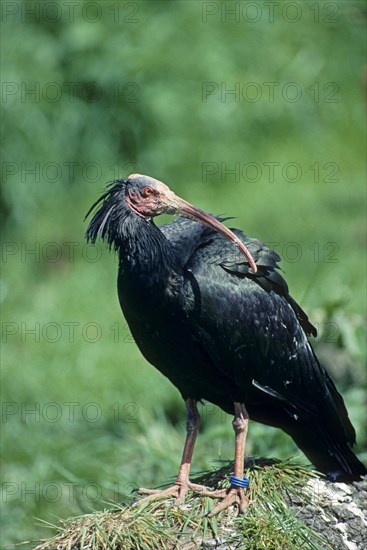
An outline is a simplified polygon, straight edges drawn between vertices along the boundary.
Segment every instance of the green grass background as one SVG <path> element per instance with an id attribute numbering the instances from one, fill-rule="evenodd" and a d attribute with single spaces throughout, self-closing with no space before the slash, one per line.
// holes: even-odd
<path id="1" fill-rule="evenodd" d="M 184 408 L 177 390 L 141 357 L 131 338 L 118 306 L 116 292 L 117 259 L 101 246 L 85 247 L 83 216 L 109 180 L 137 171 L 162 179 L 184 198 L 208 211 L 235 216 L 235 225 L 273 245 L 283 257 L 282 265 L 293 295 L 319 325 L 321 337 L 314 343 L 343 393 L 358 435 L 360 455 L 366 458 L 364 342 L 365 288 L 365 6 L 364 2 L 297 2 L 298 9 L 275 6 L 273 21 L 266 3 L 231 2 L 235 14 L 226 13 L 225 3 L 192 1 L 116 2 L 77 2 L 73 13 L 66 2 L 59 1 L 59 10 L 38 2 L 4 2 L 2 50 L 2 183 L 3 255 L 2 278 L 2 516 L 3 545 L 49 534 L 34 518 L 48 521 L 104 507 L 103 500 L 120 499 L 138 485 L 157 486 L 177 471 L 184 437 Z M 233 457 L 232 419 L 210 405 L 202 408 L 204 423 L 192 466 L 196 472 Z M 299 454 L 289 437 L 270 428 L 251 424 L 247 453 L 281 458 Z M 302 169 L 298 181 L 289 182 L 282 172 L 290 162 Z M 257 182 L 253 172 L 242 173 L 248 162 L 263 170 Z M 218 93 L 202 98 L 207 83 L 218 88 Z M 277 163 L 273 183 L 268 178 L 268 162 Z M 237 165 L 241 171 L 239 178 L 224 171 Z M 274 100 L 269 99 L 269 84 L 274 83 Z M 216 173 L 204 177 L 207 163 Z M 295 88 L 302 96 L 291 102 Z M 237 95 L 224 93 L 237 88 Z M 36 334 L 26 332 L 36 326 Z"/>

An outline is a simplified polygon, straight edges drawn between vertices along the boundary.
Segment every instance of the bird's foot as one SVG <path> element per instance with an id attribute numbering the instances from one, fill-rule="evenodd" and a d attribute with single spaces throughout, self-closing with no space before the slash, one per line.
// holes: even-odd
<path id="1" fill-rule="evenodd" d="M 206 496 L 210 496 L 214 498 L 222 498 L 223 500 L 215 506 L 215 507 L 208 515 L 208 517 L 212 517 L 222 511 L 228 508 L 232 505 L 236 505 L 240 513 L 245 513 L 246 509 L 247 509 L 251 502 L 249 498 L 245 496 L 243 488 L 237 487 L 230 487 L 232 488 L 208 492 Z"/>
<path id="2" fill-rule="evenodd" d="M 175 498 L 175 504 L 179 505 L 184 503 L 186 495 L 188 491 L 192 491 L 205 495 L 211 493 L 208 488 L 202 485 L 197 484 L 193 483 L 188 480 L 183 481 L 176 481 L 176 483 L 170 487 L 166 489 L 149 489 L 141 488 L 137 491 L 142 494 L 147 494 L 148 496 L 144 497 L 134 504 L 134 506 L 139 504 L 157 500 L 165 499 L 170 498 Z"/>
<path id="3" fill-rule="evenodd" d="M 206 497 L 223 499 L 207 516 L 212 517 L 222 511 L 233 505 L 237 506 L 240 513 L 244 513 L 251 502 L 249 498 L 245 496 L 243 488 L 236 487 L 232 487 L 228 489 L 211 490 L 204 486 L 187 481 L 182 482 L 178 482 L 166 489 L 149 489 L 141 488 L 137 491 L 141 494 L 148 494 L 133 505 L 134 507 L 143 503 L 171 498 L 175 498 L 175 505 L 184 504 L 186 495 L 188 491 L 192 491 Z"/>

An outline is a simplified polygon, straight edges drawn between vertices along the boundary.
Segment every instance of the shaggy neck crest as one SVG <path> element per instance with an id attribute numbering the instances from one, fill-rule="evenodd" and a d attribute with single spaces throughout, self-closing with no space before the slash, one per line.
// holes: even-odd
<path id="1" fill-rule="evenodd" d="M 121 264 L 128 260 L 131 268 L 138 267 L 144 271 L 148 270 L 162 269 L 162 263 L 173 264 L 174 260 L 170 244 L 156 225 L 149 219 L 145 219 L 133 212 L 126 202 L 125 195 L 127 182 L 123 180 L 117 180 L 107 190 L 92 206 L 87 213 L 86 218 L 95 211 L 86 233 L 87 241 L 94 244 L 98 238 L 106 242 L 109 248 L 118 252 Z"/>

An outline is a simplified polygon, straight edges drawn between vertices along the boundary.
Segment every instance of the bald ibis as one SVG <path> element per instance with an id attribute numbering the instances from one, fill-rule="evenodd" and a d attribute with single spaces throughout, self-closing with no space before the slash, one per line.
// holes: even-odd
<path id="1" fill-rule="evenodd" d="M 120 304 L 133 336 L 144 357 L 177 387 L 186 403 L 187 413 L 187 435 L 176 484 L 164 491 L 143 489 L 150 500 L 174 496 L 178 503 L 183 502 L 188 489 L 224 499 L 214 509 L 213 514 L 235 503 L 242 512 L 248 506 L 243 483 L 245 443 L 249 419 L 280 428 L 290 435 L 298 446 L 316 467 L 335 481 L 358 480 L 367 470 L 350 449 L 355 442 L 355 431 L 351 423 L 343 400 L 330 377 L 318 360 L 307 338 L 317 333 L 306 314 L 289 294 L 287 284 L 277 270 L 280 257 L 260 241 L 246 236 L 238 229 L 229 230 L 221 220 L 202 211 L 177 196 L 162 182 L 147 176 L 132 174 L 125 180 L 116 180 L 93 205 L 86 216 L 95 211 L 85 236 L 93 243 L 100 237 L 118 252 L 118 295 Z M 190 465 L 200 422 L 197 404 L 199 400 L 207 400 L 234 416 L 235 446 L 234 475 L 230 489 L 222 491 L 210 491 L 189 481 Z M 161 214 L 179 215 L 179 219 L 158 228 L 152 218 Z"/>

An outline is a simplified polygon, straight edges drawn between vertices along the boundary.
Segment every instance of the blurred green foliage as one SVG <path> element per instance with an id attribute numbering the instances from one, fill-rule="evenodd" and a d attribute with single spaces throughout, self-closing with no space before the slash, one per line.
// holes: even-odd
<path id="1" fill-rule="evenodd" d="M 367 446 L 364 431 L 364 329 L 365 105 L 365 4 L 357 1 L 312 2 L 273 3 L 233 2 L 165 1 L 143 2 L 42 2 L 10 0 L 2 2 L 2 167 L 3 267 L 1 280 L 3 323 L 3 538 L 7 544 L 48 533 L 35 523 L 34 517 L 66 516 L 101 507 L 101 500 L 119 498 L 138 485 L 157 485 L 176 472 L 184 436 L 184 409 L 178 392 L 138 354 L 122 318 L 116 298 L 116 259 L 102 247 L 85 247 L 83 216 L 109 180 L 138 171 L 164 180 L 180 195 L 208 211 L 236 216 L 235 225 L 271 244 L 283 257 L 282 265 L 292 292 L 320 328 L 319 351 L 343 391 L 363 452 Z M 232 420 L 210 405 L 203 409 L 204 422 L 192 469 L 208 468 L 233 456 Z M 286 435 L 267 427 L 252 425 L 248 445 L 249 454 L 283 457 L 299 452 Z"/>

